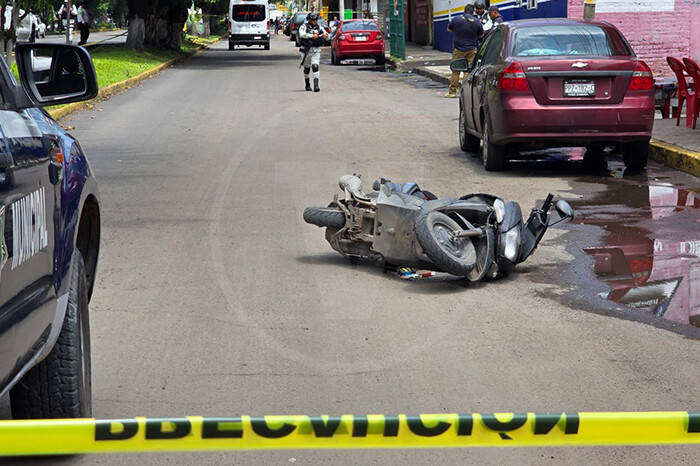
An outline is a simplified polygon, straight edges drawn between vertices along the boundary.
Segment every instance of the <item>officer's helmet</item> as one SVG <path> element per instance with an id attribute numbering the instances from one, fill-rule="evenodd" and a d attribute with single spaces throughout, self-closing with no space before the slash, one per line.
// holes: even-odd
<path id="1" fill-rule="evenodd" d="M 317 21 L 319 18 L 319 14 L 316 12 L 312 12 L 307 15 L 307 21 Z"/>
<path id="2" fill-rule="evenodd" d="M 485 9 L 485 2 L 482 0 L 476 0 L 474 4 L 475 9 Z"/>

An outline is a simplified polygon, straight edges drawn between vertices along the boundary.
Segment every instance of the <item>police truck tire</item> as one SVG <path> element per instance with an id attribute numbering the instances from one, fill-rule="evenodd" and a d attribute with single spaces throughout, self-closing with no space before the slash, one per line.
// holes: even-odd
<path id="1" fill-rule="evenodd" d="M 233 43 L 229 42 L 228 47 L 230 52 L 231 51 L 235 49 L 235 45 Z"/>
<path id="2" fill-rule="evenodd" d="M 480 147 L 480 142 L 481 142 L 479 138 L 468 133 L 467 131 L 466 114 L 463 110 L 462 105 L 460 105 L 459 112 L 459 135 L 460 147 L 463 151 L 472 153 L 478 151 Z"/>
<path id="3" fill-rule="evenodd" d="M 264 50 L 270 50 L 270 44 L 268 43 L 264 45 Z"/>
<path id="4" fill-rule="evenodd" d="M 90 338 L 88 308 L 88 285 L 86 279 L 84 264 L 81 254 L 76 250 L 66 313 L 63 325 L 56 343 L 47 357 L 27 372 L 10 393 L 11 412 L 14 419 L 71 418 L 92 417 Z"/>
<path id="5" fill-rule="evenodd" d="M 335 207 L 309 207 L 304 210 L 303 217 L 306 222 L 321 227 L 325 227 L 340 230 L 345 226 L 346 221 L 345 214 L 339 209 Z"/>
<path id="6" fill-rule="evenodd" d="M 430 260 L 441 270 L 457 276 L 467 276 L 475 266 L 477 258 L 476 251 L 472 242 L 469 238 L 450 238 L 450 233 L 455 230 L 462 230 L 458 223 L 444 213 L 436 211 L 430 211 L 421 215 L 416 221 L 415 230 L 416 237 L 423 250 Z"/>

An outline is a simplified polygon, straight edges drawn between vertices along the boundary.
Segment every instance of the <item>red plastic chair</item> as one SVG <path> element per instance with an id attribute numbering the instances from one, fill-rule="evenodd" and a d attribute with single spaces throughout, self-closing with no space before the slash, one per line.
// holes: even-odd
<path id="1" fill-rule="evenodd" d="M 694 92 L 696 93 L 696 104 L 694 113 L 689 111 L 687 112 L 688 118 L 692 118 L 692 122 L 690 122 L 688 122 L 687 126 L 690 127 L 692 123 L 692 128 L 695 129 L 697 122 L 698 116 L 700 112 L 700 97 L 698 97 L 698 92 L 700 89 L 700 66 L 690 58 L 683 58 L 683 62 L 688 73 L 692 77 L 693 81 Z"/>
<path id="2" fill-rule="evenodd" d="M 680 123 L 680 118 L 684 100 L 688 100 L 687 111 L 686 126 L 689 127 L 691 126 L 692 115 L 695 115 L 697 109 L 699 104 L 697 95 L 694 89 L 692 92 L 688 88 L 685 75 L 687 71 L 685 67 L 681 61 L 672 57 L 667 57 L 667 63 L 677 77 L 678 85 L 678 89 L 677 94 L 678 98 L 677 121 L 677 127 Z M 699 81 L 696 85 L 700 83 Z"/>

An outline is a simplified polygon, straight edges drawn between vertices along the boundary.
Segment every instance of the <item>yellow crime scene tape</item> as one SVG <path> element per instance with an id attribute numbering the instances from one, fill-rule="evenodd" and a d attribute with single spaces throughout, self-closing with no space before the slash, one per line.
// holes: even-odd
<path id="1" fill-rule="evenodd" d="M 700 443 L 700 412 L 585 412 L 537 414 L 531 413 L 387 415 L 283 416 L 213 418 L 197 416 L 177 418 L 138 418 L 115 420 L 77 419 L 0 421 L 0 456 L 172 451 L 301 449 L 367 449 L 556 446 L 650 445 L 659 444 L 685 444 Z"/>

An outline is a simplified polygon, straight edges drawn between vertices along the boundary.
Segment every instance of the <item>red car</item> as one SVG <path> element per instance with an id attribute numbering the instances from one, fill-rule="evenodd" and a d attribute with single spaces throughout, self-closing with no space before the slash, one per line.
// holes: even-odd
<path id="1" fill-rule="evenodd" d="M 485 170 L 502 170 L 510 157 L 520 150 L 532 150 L 551 147 L 584 146 L 597 152 L 611 145 L 620 148 L 626 168 L 639 171 L 646 166 L 654 117 L 654 83 L 650 68 L 636 56 L 620 31 L 608 22 L 568 19 L 534 19 L 502 23 L 488 35 L 469 69 L 465 59 L 452 61 L 451 69 L 466 72 L 459 96 L 460 108 L 459 131 L 461 148 L 468 152 L 478 152 L 480 145 Z"/>
<path id="2" fill-rule="evenodd" d="M 349 58 L 374 58 L 377 65 L 385 65 L 385 46 L 383 36 L 379 27 L 376 21 L 367 19 L 355 19 L 353 20 L 345 20 L 341 22 L 332 40 L 331 47 L 331 61 L 333 65 L 340 65 L 341 60 Z"/>

